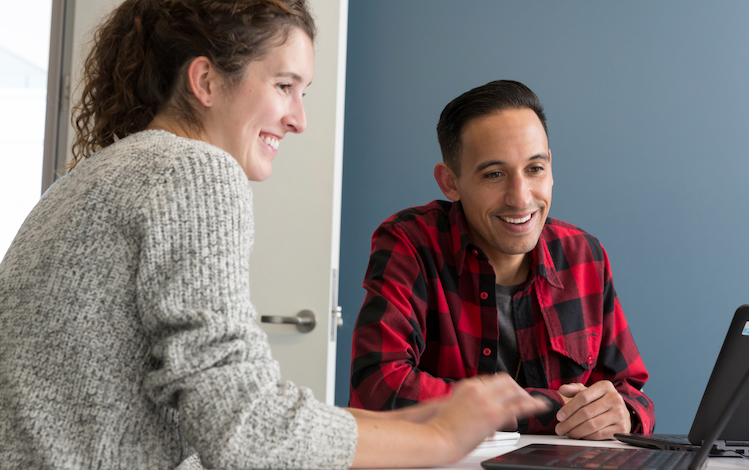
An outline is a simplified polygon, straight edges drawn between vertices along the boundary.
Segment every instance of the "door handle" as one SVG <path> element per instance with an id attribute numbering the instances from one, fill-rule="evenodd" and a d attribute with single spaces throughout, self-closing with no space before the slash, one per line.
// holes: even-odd
<path id="1" fill-rule="evenodd" d="M 333 321 L 335 322 L 336 330 L 340 330 L 343 324 L 342 313 L 342 307 L 338 306 L 336 306 L 333 310 Z"/>
<path id="2" fill-rule="evenodd" d="M 312 331 L 316 325 L 315 313 L 310 310 L 301 310 L 295 317 L 275 316 L 261 316 L 261 322 L 277 324 L 295 324 L 298 331 L 304 333 Z"/>

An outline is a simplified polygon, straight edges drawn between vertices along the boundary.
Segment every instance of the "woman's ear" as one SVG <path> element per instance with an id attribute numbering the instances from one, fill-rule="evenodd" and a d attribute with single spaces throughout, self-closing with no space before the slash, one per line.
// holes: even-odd
<path id="1" fill-rule="evenodd" d="M 220 86 L 220 77 L 210 61 L 207 57 L 201 56 L 194 59 L 190 64 L 188 71 L 188 81 L 191 92 L 204 107 L 209 107 L 213 106 L 217 92 Z"/>
<path id="2" fill-rule="evenodd" d="M 434 176 L 440 188 L 445 196 L 450 200 L 454 202 L 460 200 L 460 194 L 457 182 L 457 177 L 451 169 L 445 163 L 439 162 L 434 169 Z"/>

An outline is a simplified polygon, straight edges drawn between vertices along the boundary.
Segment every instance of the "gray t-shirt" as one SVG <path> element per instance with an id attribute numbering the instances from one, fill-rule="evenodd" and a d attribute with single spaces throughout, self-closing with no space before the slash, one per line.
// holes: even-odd
<path id="1" fill-rule="evenodd" d="M 498 365 L 499 369 L 509 374 L 514 378 L 518 377 L 518 367 L 520 363 L 520 358 L 517 337 L 515 332 L 513 308 L 512 305 L 512 297 L 520 290 L 522 285 L 510 286 L 503 286 L 495 283 L 496 300 L 498 313 L 499 332 Z"/>

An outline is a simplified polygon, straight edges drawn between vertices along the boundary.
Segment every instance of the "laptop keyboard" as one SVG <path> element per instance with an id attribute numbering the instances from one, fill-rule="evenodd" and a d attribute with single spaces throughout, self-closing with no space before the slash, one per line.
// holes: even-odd
<path id="1" fill-rule="evenodd" d="M 607 469 L 617 469 L 621 468 L 634 469 L 650 469 L 667 470 L 678 469 L 684 463 L 689 463 L 695 454 L 689 452 L 641 449 L 597 448 L 591 448 L 585 453 L 572 460 L 561 460 L 554 462 L 551 466 L 555 467 L 574 468 Z"/>

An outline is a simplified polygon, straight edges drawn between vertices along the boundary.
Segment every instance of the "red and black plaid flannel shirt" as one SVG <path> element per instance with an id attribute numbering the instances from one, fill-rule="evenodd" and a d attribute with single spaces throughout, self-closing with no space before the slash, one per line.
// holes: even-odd
<path id="1" fill-rule="evenodd" d="M 353 338 L 350 406 L 375 410 L 395 409 L 449 393 L 457 380 L 480 374 L 497 373 L 499 333 L 494 271 L 484 253 L 472 242 L 460 202 L 435 201 L 425 206 L 407 209 L 385 220 L 373 235 L 370 261 L 364 284 L 367 294 L 358 317 Z M 554 432 L 556 412 L 564 403 L 557 391 L 562 384 L 576 382 L 589 385 L 604 379 L 612 382 L 640 423 L 631 432 L 652 433 L 654 426 L 654 405 L 640 389 L 649 377 L 630 332 L 613 285 L 607 254 L 597 239 L 571 224 L 548 218 L 532 256 L 531 276 L 512 300 L 523 382 L 531 394 L 547 396 L 554 404 L 552 411 L 526 420 L 520 430 L 531 433 Z"/>

